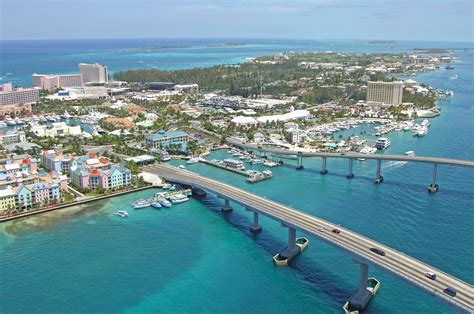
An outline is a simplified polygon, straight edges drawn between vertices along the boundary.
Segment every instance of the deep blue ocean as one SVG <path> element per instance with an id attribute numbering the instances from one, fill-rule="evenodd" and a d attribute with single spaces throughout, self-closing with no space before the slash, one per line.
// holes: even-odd
<path id="1" fill-rule="evenodd" d="M 275 268 L 271 257 L 286 245 L 287 230 L 269 219 L 261 218 L 263 233 L 257 236 L 250 235 L 251 215 L 235 204 L 233 213 L 224 216 L 219 210 L 223 202 L 210 194 L 203 202 L 195 200 L 167 209 L 151 209 L 133 210 L 129 204 L 136 199 L 153 195 L 157 190 L 149 190 L 85 206 L 80 210 L 71 209 L 45 214 L 0 225 L 0 313 L 91 313 L 157 313 L 340 313 L 342 304 L 356 291 L 359 267 L 345 253 L 312 237 L 308 249 L 287 268 Z M 253 185 L 247 184 L 243 177 L 201 164 L 186 165 L 188 169 L 223 181 L 339 224 L 393 247 L 469 282 L 474 284 L 474 239 L 471 234 L 474 223 L 474 170 L 440 165 L 438 175 L 439 193 L 427 194 L 432 169 L 429 165 L 386 161 L 382 167 L 385 182 L 374 186 L 375 165 L 372 161 L 354 162 L 355 179 L 346 180 L 347 164 L 341 160 L 328 160 L 328 175 L 319 175 L 320 159 L 304 159 L 304 171 L 296 171 L 290 160 L 287 165 L 272 169 L 275 178 Z M 166 69 L 227 63 L 243 62 L 249 57 L 291 50 L 397 52 L 416 47 L 463 47 L 468 44 L 403 42 L 370 44 L 350 41 L 251 41 L 245 46 L 205 46 L 219 41 L 191 41 L 197 47 L 164 50 L 154 53 L 137 53 L 133 48 L 163 45 L 163 41 L 115 41 L 27 42 L 2 42 L 1 76 L 10 72 L 8 80 L 27 85 L 32 72 L 74 72 L 78 62 L 102 62 L 114 71 L 145 66 L 140 60 Z M 417 155 L 438 156 L 473 160 L 473 120 L 474 52 L 457 50 L 460 60 L 451 71 L 442 69 L 419 75 L 416 80 L 456 92 L 449 100 L 440 102 L 441 116 L 432 120 L 429 135 L 416 139 L 408 133 L 394 132 L 387 134 L 393 144 L 385 153 L 399 154 L 414 149 Z M 381 289 L 368 306 L 367 313 L 448 313 L 454 310 L 434 297 L 375 267 L 369 267 L 369 274 L 381 280 Z M 130 218 L 122 219 L 113 214 L 120 209 L 129 210 Z M 227 156 L 226 151 L 217 151 L 210 158 Z M 361 130 L 348 130 L 344 136 Z M 449 79 L 457 73 L 459 80 Z"/>

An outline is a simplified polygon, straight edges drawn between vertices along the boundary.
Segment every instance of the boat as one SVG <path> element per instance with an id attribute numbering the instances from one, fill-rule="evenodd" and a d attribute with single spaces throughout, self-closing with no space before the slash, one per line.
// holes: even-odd
<path id="1" fill-rule="evenodd" d="M 428 134 L 428 128 L 426 127 L 422 127 L 418 130 L 417 135 L 418 137 L 422 136 L 426 136 L 424 135 Z"/>
<path id="2" fill-rule="evenodd" d="M 158 201 L 162 206 L 168 208 L 172 206 L 171 202 L 170 202 L 164 198 L 160 198 Z"/>
<path id="3" fill-rule="evenodd" d="M 223 162 L 225 166 L 225 167 L 235 169 L 241 170 L 245 169 L 244 163 L 238 160 L 232 159 L 224 159 Z"/>
<path id="4" fill-rule="evenodd" d="M 162 187 L 163 189 L 167 190 L 171 188 L 172 186 L 173 185 L 169 183 L 165 183 Z"/>
<path id="5" fill-rule="evenodd" d="M 160 208 L 163 206 L 157 201 L 155 201 L 151 203 L 151 206 L 155 208 Z"/>
<path id="6" fill-rule="evenodd" d="M 129 217 L 128 216 L 128 212 L 124 210 L 120 210 L 116 212 L 115 215 L 117 215 L 123 218 Z"/>
<path id="7" fill-rule="evenodd" d="M 145 208 L 151 206 L 151 203 L 149 201 L 142 199 L 139 200 L 133 203 L 133 205 L 134 209 L 138 209 Z"/>
<path id="8" fill-rule="evenodd" d="M 371 155 L 376 153 L 375 152 L 377 151 L 377 148 L 368 146 L 364 146 L 359 152 L 359 153 L 367 155 Z M 363 161 L 366 159 L 364 158 L 358 158 L 358 160 Z"/>
<path id="9" fill-rule="evenodd" d="M 270 160 L 265 160 L 263 163 L 263 165 L 269 167 L 273 167 L 278 166 L 278 163 L 275 162 Z"/>
<path id="10" fill-rule="evenodd" d="M 175 186 L 174 184 L 170 186 L 169 190 L 172 191 L 176 190 L 176 184 Z"/>
<path id="11" fill-rule="evenodd" d="M 378 138 L 375 144 L 375 148 L 380 149 L 378 150 L 383 150 L 388 148 L 391 144 L 390 140 L 387 138 L 386 138 L 380 137 L 382 138 Z"/>
<path id="12" fill-rule="evenodd" d="M 430 124 L 429 120 L 425 119 L 424 119 L 421 124 L 422 127 L 429 127 L 430 125 Z"/>
<path id="13" fill-rule="evenodd" d="M 194 164 L 199 162 L 199 158 L 195 157 L 191 158 L 185 163 L 190 164 Z"/>
<path id="14" fill-rule="evenodd" d="M 404 154 L 408 156 L 411 156 L 415 155 L 415 152 L 411 150 L 404 153 Z"/>
<path id="15" fill-rule="evenodd" d="M 451 75 L 451 80 L 457 80 L 458 79 L 458 75 L 457 74 L 452 76 Z"/>
<path id="16" fill-rule="evenodd" d="M 272 172 L 268 169 L 266 169 L 261 172 L 266 176 L 272 176 Z"/>
<path id="17" fill-rule="evenodd" d="M 182 194 L 178 194 L 171 196 L 170 199 L 173 204 L 177 204 L 185 202 L 189 200 L 189 199 L 186 195 Z"/>
<path id="18" fill-rule="evenodd" d="M 187 168 L 183 165 L 179 165 L 178 168 L 181 169 L 185 170 Z"/>

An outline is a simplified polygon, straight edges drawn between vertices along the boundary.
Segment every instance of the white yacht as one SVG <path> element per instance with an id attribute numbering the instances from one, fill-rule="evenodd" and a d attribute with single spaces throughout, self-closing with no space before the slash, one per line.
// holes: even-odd
<path id="1" fill-rule="evenodd" d="M 163 206 L 158 202 L 160 201 L 155 201 L 151 203 L 151 206 L 155 208 L 160 208 Z"/>
<path id="2" fill-rule="evenodd" d="M 368 146 L 364 146 L 359 152 L 359 153 L 367 155 L 371 155 L 376 153 L 375 152 L 377 151 L 377 148 Z M 363 161 L 366 159 L 364 158 L 358 158 L 358 160 Z"/>
<path id="3" fill-rule="evenodd" d="M 173 204 L 177 204 L 185 202 L 189 200 L 189 199 L 186 195 L 182 194 L 178 194 L 171 196 L 170 199 Z"/>
<path id="4" fill-rule="evenodd" d="M 133 203 L 133 205 L 134 209 L 138 209 L 145 208 L 151 206 L 151 203 L 149 201 L 142 199 L 139 200 Z"/>
<path id="5" fill-rule="evenodd" d="M 415 154 L 415 152 L 411 150 L 404 153 L 404 154 L 408 156 L 414 156 Z"/>
<path id="6" fill-rule="evenodd" d="M 266 169 L 261 172 L 266 176 L 272 176 L 272 172 L 268 169 Z"/>
<path id="7" fill-rule="evenodd" d="M 382 138 L 378 138 L 375 144 L 375 148 L 380 149 L 378 150 L 383 150 L 389 147 L 391 144 L 390 140 L 387 138 L 386 138 L 380 137 Z"/>
<path id="8" fill-rule="evenodd" d="M 424 119 L 421 124 L 422 127 L 429 127 L 430 125 L 430 124 L 429 120 L 425 119 Z"/>
<path id="9" fill-rule="evenodd" d="M 422 127 L 418 130 L 417 135 L 419 137 L 421 137 L 426 135 L 427 133 L 428 135 L 428 127 Z"/>
<path id="10" fill-rule="evenodd" d="M 172 186 L 172 184 L 166 183 L 161 187 L 166 190 L 167 190 L 171 188 Z"/>
<path id="11" fill-rule="evenodd" d="M 129 217 L 128 216 L 128 212 L 124 210 L 120 210 L 116 212 L 115 215 L 117 215 L 123 218 Z"/>
<path id="12" fill-rule="evenodd" d="M 170 202 L 164 198 L 160 198 L 158 202 L 164 207 L 168 208 L 172 206 L 171 202 Z"/>
<path id="13" fill-rule="evenodd" d="M 190 164 L 194 164 L 199 162 L 199 158 L 195 157 L 191 158 L 185 163 Z"/>
<path id="14" fill-rule="evenodd" d="M 187 168 L 183 165 L 179 165 L 178 168 L 184 170 Z"/>

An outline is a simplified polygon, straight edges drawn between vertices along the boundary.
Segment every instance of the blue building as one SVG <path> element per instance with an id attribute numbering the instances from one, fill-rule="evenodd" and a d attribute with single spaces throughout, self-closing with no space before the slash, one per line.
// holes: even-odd
<path id="1" fill-rule="evenodd" d="M 186 132 L 178 130 L 176 131 L 168 131 L 166 132 L 163 130 L 158 131 L 158 132 L 151 134 L 146 137 L 146 144 L 149 148 L 154 149 L 162 149 L 176 151 L 186 152 L 188 149 L 189 136 Z"/>

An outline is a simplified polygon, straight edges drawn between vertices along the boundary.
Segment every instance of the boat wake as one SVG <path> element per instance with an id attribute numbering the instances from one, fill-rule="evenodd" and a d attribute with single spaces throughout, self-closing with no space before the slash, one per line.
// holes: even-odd
<path id="1" fill-rule="evenodd" d="M 405 161 L 390 161 L 383 165 L 382 167 L 382 171 L 386 171 L 400 168 L 409 163 Z"/>

